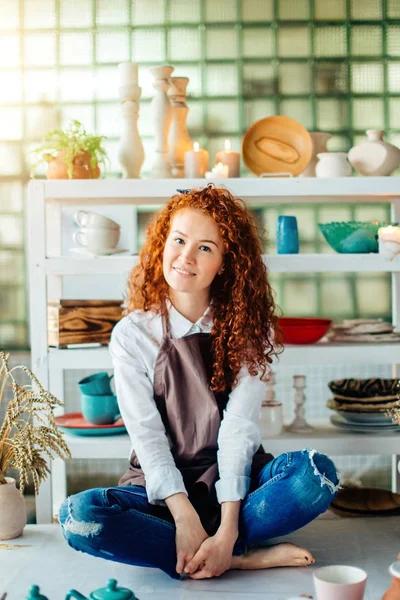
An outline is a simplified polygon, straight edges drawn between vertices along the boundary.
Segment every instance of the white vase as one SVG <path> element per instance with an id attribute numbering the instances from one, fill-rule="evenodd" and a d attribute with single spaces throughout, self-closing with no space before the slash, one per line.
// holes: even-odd
<path id="1" fill-rule="evenodd" d="M 393 145 L 383 141 L 384 131 L 380 130 L 366 130 L 368 140 L 356 145 L 350 150 L 348 155 L 350 163 L 358 173 L 368 176 L 385 176 L 389 175 L 397 168 L 400 163 L 400 149 Z"/>
<path id="2" fill-rule="evenodd" d="M 351 167 L 347 160 L 347 153 L 343 152 L 328 152 L 324 153 L 319 153 L 317 156 L 319 160 L 315 168 L 316 176 L 319 178 L 325 178 L 346 177 L 352 175 Z"/>
<path id="3" fill-rule="evenodd" d="M 0 485 L 0 540 L 5 540 L 17 538 L 22 534 L 27 521 L 25 503 L 24 498 L 16 487 L 16 480 L 6 476 L 7 484 Z"/>
<path id="4" fill-rule="evenodd" d="M 171 87 L 169 91 L 169 96 L 171 100 L 172 114 L 172 120 L 168 138 L 169 154 L 168 154 L 171 165 L 171 172 L 173 177 L 184 178 L 184 153 L 192 149 L 193 145 L 188 133 L 186 124 L 188 112 L 188 108 L 186 104 L 186 90 L 189 80 L 187 77 L 170 77 Z"/>
<path id="5" fill-rule="evenodd" d="M 172 108 L 167 93 L 170 86 L 169 80 L 174 68 L 169 66 L 164 67 L 153 67 L 150 70 L 154 78 L 153 85 L 155 92 L 152 102 L 153 122 L 155 137 L 155 155 L 151 172 L 151 177 L 156 178 L 172 178 L 171 167 L 168 156 L 168 137 L 172 114 Z"/>
<path id="6" fill-rule="evenodd" d="M 328 141 L 332 136 L 331 134 L 323 132 L 310 132 L 309 134 L 312 140 L 313 147 L 311 160 L 306 168 L 299 176 L 302 177 L 316 177 L 315 168 L 318 161 L 317 155 L 320 153 L 325 153 L 327 149 L 326 145 Z"/>

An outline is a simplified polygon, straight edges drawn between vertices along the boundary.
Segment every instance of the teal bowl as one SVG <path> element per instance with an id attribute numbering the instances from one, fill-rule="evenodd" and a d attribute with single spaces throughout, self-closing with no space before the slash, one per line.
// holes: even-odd
<path id="1" fill-rule="evenodd" d="M 347 222 L 333 222 L 317 225 L 328 243 L 337 253 L 378 253 L 378 228 L 387 226 L 387 223 L 375 221 L 368 222 L 351 221 Z"/>

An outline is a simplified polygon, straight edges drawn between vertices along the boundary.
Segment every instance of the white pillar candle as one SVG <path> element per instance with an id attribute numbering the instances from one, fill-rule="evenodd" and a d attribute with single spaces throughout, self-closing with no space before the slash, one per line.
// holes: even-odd
<path id="1" fill-rule="evenodd" d="M 212 171 L 210 172 L 207 171 L 205 174 L 205 178 L 207 179 L 211 179 L 228 178 L 229 176 L 229 167 L 226 165 L 224 165 L 220 162 L 212 168 Z"/>
<path id="2" fill-rule="evenodd" d="M 119 78 L 119 86 L 135 85 L 135 87 L 138 83 L 138 63 L 132 62 L 123 62 L 118 64 Z"/>
<path id="3" fill-rule="evenodd" d="M 203 178 L 208 168 L 209 160 L 209 156 L 207 151 L 199 148 L 199 142 L 194 142 L 193 146 L 193 150 L 186 151 L 184 155 L 184 170 L 185 178 Z"/>
<path id="4" fill-rule="evenodd" d="M 382 227 L 378 229 L 378 238 L 387 241 L 391 241 L 400 243 L 400 226 L 394 226 L 390 225 L 386 227 Z"/>
<path id="5" fill-rule="evenodd" d="M 229 167 L 229 177 L 236 178 L 240 176 L 240 156 L 239 152 L 231 150 L 230 140 L 226 139 L 225 142 L 225 150 L 221 151 L 216 154 L 216 163 L 221 163 Z"/>

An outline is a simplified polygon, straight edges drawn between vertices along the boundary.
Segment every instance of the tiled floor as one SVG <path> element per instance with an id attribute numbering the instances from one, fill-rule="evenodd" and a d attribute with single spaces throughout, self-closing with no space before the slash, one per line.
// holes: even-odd
<path id="1" fill-rule="evenodd" d="M 26 597 L 30 586 L 35 583 L 40 586 L 41 592 L 51 600 L 62 600 L 69 589 L 74 588 L 87 596 L 92 590 L 105 586 L 107 578 L 116 578 L 119 584 L 134 591 L 139 600 L 202 600 L 208 598 L 218 600 L 284 600 L 297 594 L 313 594 L 312 573 L 315 568 L 329 564 L 348 564 L 362 567 L 369 573 L 365 600 L 380 600 L 385 590 L 389 586 L 388 565 L 395 560 L 400 547 L 400 519 L 396 517 L 379 518 L 337 519 L 318 519 L 300 531 L 290 536 L 290 541 L 303 545 L 312 551 L 317 560 L 313 567 L 299 568 L 285 568 L 247 572 L 232 571 L 212 580 L 176 582 L 157 570 L 132 567 L 95 558 L 76 552 L 67 546 L 57 525 L 27 526 L 23 536 L 9 542 L 0 542 L 0 596 L 3 591 L 8 591 L 7 600 L 21 600 Z"/>

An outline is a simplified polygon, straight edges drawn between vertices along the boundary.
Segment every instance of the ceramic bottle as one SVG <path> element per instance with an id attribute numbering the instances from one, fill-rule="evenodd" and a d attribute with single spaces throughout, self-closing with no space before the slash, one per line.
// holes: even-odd
<path id="1" fill-rule="evenodd" d="M 328 151 L 326 146 L 328 141 L 332 136 L 331 134 L 323 132 L 310 132 L 309 134 L 312 140 L 312 156 L 310 161 L 308 165 L 304 171 L 300 173 L 299 177 L 316 177 L 315 169 L 318 159 L 317 155 L 320 153 L 324 153 Z"/>
<path id="2" fill-rule="evenodd" d="M 168 138 L 172 115 L 172 108 L 167 93 L 170 86 L 170 78 L 174 68 L 169 66 L 159 66 L 149 68 L 154 78 L 153 87 L 155 90 L 155 94 L 152 100 L 153 123 L 155 138 L 155 151 L 151 174 L 151 178 L 172 178 L 171 167 L 168 155 Z"/>
<path id="3" fill-rule="evenodd" d="M 356 171 L 362 175 L 371 176 L 385 176 L 389 175 L 397 168 L 400 163 L 400 149 L 393 145 L 384 141 L 384 131 L 380 130 L 366 130 L 368 140 L 356 145 L 349 151 L 348 155 L 349 161 Z"/>
<path id="4" fill-rule="evenodd" d="M 0 485 L 0 540 L 5 540 L 17 538 L 22 534 L 27 521 L 25 502 L 23 497 L 17 488 L 15 479 L 10 477 L 6 477 L 7 484 Z"/>
<path id="5" fill-rule="evenodd" d="M 382 598 L 382 600 L 400 600 L 400 560 L 391 564 L 389 568 L 389 573 L 392 577 L 392 583 L 388 590 L 385 593 Z"/>
<path id="6" fill-rule="evenodd" d="M 315 168 L 316 176 L 320 178 L 330 178 L 351 176 L 351 167 L 347 160 L 347 154 L 344 152 L 327 152 L 325 153 L 319 153 L 317 156 L 319 160 Z"/>
<path id="7" fill-rule="evenodd" d="M 185 152 L 191 150 L 193 146 L 188 133 L 186 122 L 189 109 L 186 104 L 186 90 L 189 80 L 187 77 L 170 77 L 171 87 L 168 92 L 171 100 L 172 114 L 172 120 L 168 138 L 169 152 L 168 156 L 171 166 L 171 172 L 173 177 L 184 178 L 184 156 Z"/>

